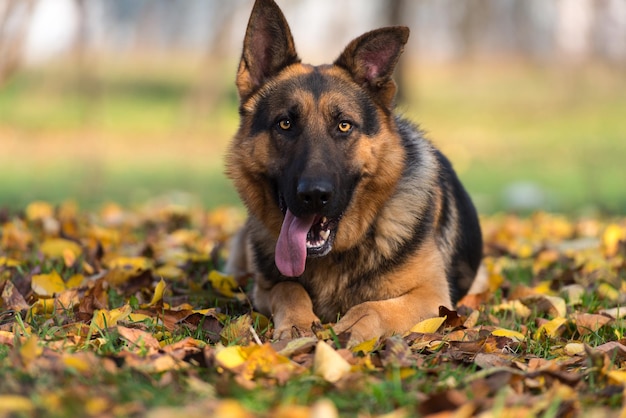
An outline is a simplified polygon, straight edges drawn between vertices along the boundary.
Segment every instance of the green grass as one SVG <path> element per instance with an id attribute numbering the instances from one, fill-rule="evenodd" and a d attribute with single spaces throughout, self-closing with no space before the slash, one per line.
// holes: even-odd
<path id="1" fill-rule="evenodd" d="M 85 72 L 60 64 L 20 72 L 0 88 L 0 146 L 0 175 L 4 180 L 0 186 L 0 205 L 16 209 L 35 199 L 57 202 L 70 198 L 91 209 L 111 199 L 128 205 L 175 190 L 188 192 L 208 207 L 239 202 L 223 173 L 222 162 L 226 144 L 237 128 L 237 100 L 234 85 L 235 62 L 203 63 L 183 57 L 166 61 L 143 58 L 131 62 L 103 60 Z M 416 76 L 407 80 L 408 99 L 399 110 L 420 123 L 430 138 L 449 156 L 483 214 L 516 208 L 507 196 L 514 185 L 530 185 L 543 209 L 571 212 L 605 211 L 611 213 L 626 213 L 626 196 L 622 191 L 622 182 L 626 175 L 626 125 L 622 122 L 626 110 L 625 81 L 615 69 L 578 67 L 574 69 L 542 67 L 516 63 L 475 63 L 440 66 L 415 65 L 409 73 Z"/>

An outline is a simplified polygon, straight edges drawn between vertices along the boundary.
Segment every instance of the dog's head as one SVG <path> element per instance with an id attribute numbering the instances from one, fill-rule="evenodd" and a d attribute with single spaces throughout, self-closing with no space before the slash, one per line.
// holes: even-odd
<path id="1" fill-rule="evenodd" d="M 377 211 L 392 191 L 402 171 L 404 156 L 394 125 L 392 110 L 396 86 L 391 77 L 398 59 L 408 38 L 409 30 L 404 27 L 390 27 L 371 31 L 353 40 L 333 64 L 318 66 L 302 64 L 296 52 L 290 29 L 282 13 L 273 0 L 257 0 L 249 21 L 236 81 L 240 99 L 240 128 L 231 145 L 227 159 L 227 171 L 247 207 L 276 237 L 276 265 L 284 276 L 298 276 L 303 273 L 307 257 L 323 257 L 333 249 L 344 250 L 354 245 L 363 237 Z"/>

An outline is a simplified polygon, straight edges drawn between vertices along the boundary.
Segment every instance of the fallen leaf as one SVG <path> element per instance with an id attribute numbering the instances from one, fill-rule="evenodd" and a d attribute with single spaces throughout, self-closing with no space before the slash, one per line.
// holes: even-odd
<path id="1" fill-rule="evenodd" d="M 379 339 L 380 338 L 376 337 L 369 340 L 360 343 L 350 348 L 350 350 L 354 353 L 359 353 L 368 354 L 372 352 L 376 347 L 378 344 Z"/>
<path id="2" fill-rule="evenodd" d="M 247 358 L 247 354 L 242 347 L 238 345 L 223 347 L 218 347 L 215 356 L 215 360 L 217 361 L 218 365 L 226 369 L 232 370 L 244 364 Z"/>
<path id="3" fill-rule="evenodd" d="M 535 339 L 540 340 L 543 336 L 550 338 L 555 338 L 559 336 L 565 331 L 565 326 L 569 320 L 563 317 L 557 317 L 545 323 L 539 327 L 535 334 Z"/>
<path id="4" fill-rule="evenodd" d="M 594 333 L 604 326 L 612 322 L 613 320 L 607 316 L 595 314 L 583 313 L 577 313 L 572 315 L 572 318 L 576 326 L 578 333 L 582 336 L 586 335 L 590 333 Z"/>
<path id="5" fill-rule="evenodd" d="M 74 258 L 80 256 L 82 253 L 82 248 L 75 242 L 66 239 L 60 238 L 49 238 L 44 241 L 39 248 L 43 255 L 47 257 L 54 258 L 63 258 L 65 254 L 69 252 Z"/>
<path id="6" fill-rule="evenodd" d="M 4 285 L 0 285 L 2 289 L 1 297 L 2 301 L 2 305 L 1 305 L 4 310 L 11 310 L 20 311 L 25 310 L 31 308 L 26 302 L 22 294 L 18 291 L 10 280 L 7 280 Z"/>
<path id="7" fill-rule="evenodd" d="M 350 365 L 346 360 L 324 341 L 319 341 L 316 346 L 313 369 L 315 374 L 319 375 L 327 381 L 333 383 L 338 381 L 349 373 L 351 369 Z"/>
<path id="8" fill-rule="evenodd" d="M 605 315 L 613 319 L 620 319 L 626 317 L 626 306 L 621 306 L 607 309 L 603 309 L 599 311 L 600 314 Z"/>
<path id="9" fill-rule="evenodd" d="M 524 341 L 525 339 L 525 335 L 519 332 L 511 330 L 500 328 L 493 330 L 491 335 L 505 337 L 514 339 L 518 341 Z"/>
<path id="10" fill-rule="evenodd" d="M 214 289 L 221 294 L 225 296 L 230 298 L 234 297 L 235 293 L 239 286 L 234 277 L 230 275 L 226 275 L 221 273 L 216 270 L 211 270 L 213 271 L 209 272 L 208 279 Z"/>
<path id="11" fill-rule="evenodd" d="M 433 318 L 425 319 L 412 327 L 409 332 L 422 333 L 435 333 L 442 325 L 445 321 L 447 317 L 437 317 Z"/>
<path id="12" fill-rule="evenodd" d="M 22 416 L 23 414 L 27 414 L 31 415 L 35 410 L 35 406 L 32 400 L 24 396 L 18 395 L 4 394 L 0 394 L 0 416 Z"/>
<path id="13" fill-rule="evenodd" d="M 567 307 L 564 299 L 556 296 L 540 295 L 532 295 L 521 299 L 521 302 L 531 309 L 541 313 L 545 313 L 555 317 L 565 317 L 567 314 Z"/>
<path id="14" fill-rule="evenodd" d="M 564 348 L 565 353 L 571 356 L 580 355 L 582 355 L 585 351 L 585 345 L 581 343 L 567 343 Z"/>
<path id="15" fill-rule="evenodd" d="M 31 280 L 31 287 L 34 292 L 38 295 L 44 297 L 51 297 L 58 293 L 63 292 L 66 288 L 65 283 L 59 274 L 54 270 L 48 274 L 44 274 L 34 275 Z"/>

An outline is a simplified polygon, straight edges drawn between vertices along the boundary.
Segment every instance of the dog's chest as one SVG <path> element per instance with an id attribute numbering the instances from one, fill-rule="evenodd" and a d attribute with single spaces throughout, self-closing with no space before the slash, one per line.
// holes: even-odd
<path id="1" fill-rule="evenodd" d="M 333 322 L 337 321 L 338 317 L 345 314 L 351 307 L 369 300 L 376 299 L 376 295 L 378 291 L 374 284 L 360 280 L 358 276 L 342 270 L 341 266 L 327 266 L 324 268 L 318 268 L 305 277 L 304 276 L 302 281 L 312 300 L 315 314 L 324 322 Z"/>

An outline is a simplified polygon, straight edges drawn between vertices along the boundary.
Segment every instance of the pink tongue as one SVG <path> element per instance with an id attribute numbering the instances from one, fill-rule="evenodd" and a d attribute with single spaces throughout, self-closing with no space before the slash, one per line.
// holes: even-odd
<path id="1" fill-rule="evenodd" d="M 314 215 L 303 218 L 296 217 L 288 210 L 287 210 L 276 246 L 275 257 L 275 263 L 279 270 L 284 276 L 293 277 L 301 276 L 304 272 L 307 254 L 306 243 L 306 237 L 308 232 L 312 226 L 315 219 Z"/>

